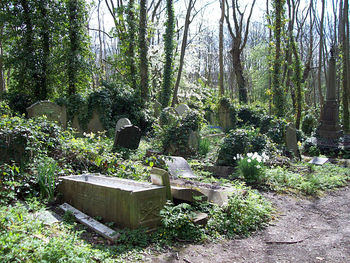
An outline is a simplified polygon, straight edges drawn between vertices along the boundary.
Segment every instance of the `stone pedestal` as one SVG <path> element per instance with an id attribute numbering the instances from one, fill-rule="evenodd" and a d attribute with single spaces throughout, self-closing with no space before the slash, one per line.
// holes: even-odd
<path id="1" fill-rule="evenodd" d="M 324 106 L 323 111 L 321 122 L 321 124 L 319 128 L 319 136 L 323 138 L 326 138 L 336 140 L 341 136 L 341 132 L 339 124 L 339 106 L 337 100 L 327 100 Z"/>

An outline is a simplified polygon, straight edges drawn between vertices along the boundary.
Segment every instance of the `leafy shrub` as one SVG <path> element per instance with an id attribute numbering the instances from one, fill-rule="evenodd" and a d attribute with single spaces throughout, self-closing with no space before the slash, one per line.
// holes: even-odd
<path id="1" fill-rule="evenodd" d="M 184 203 L 175 206 L 171 203 L 167 203 L 164 208 L 160 211 L 162 225 L 163 227 L 162 231 L 163 231 L 162 235 L 167 239 L 172 240 L 193 241 L 197 241 L 201 239 L 202 233 L 201 229 L 193 223 L 193 219 L 195 215 L 190 204 Z"/>
<path id="2" fill-rule="evenodd" d="M 314 115 L 310 112 L 309 112 L 303 117 L 301 127 L 302 125 L 302 130 L 307 136 L 311 136 L 312 133 L 316 127 L 317 123 L 317 121 Z"/>
<path id="3" fill-rule="evenodd" d="M 199 146 L 199 154 L 203 156 L 206 156 L 209 151 L 210 145 L 210 141 L 208 139 L 204 138 L 205 139 L 200 139 Z"/>
<path id="4" fill-rule="evenodd" d="M 12 113 L 10 108 L 8 104 L 4 101 L 0 101 L 0 117 L 4 115 L 8 116 L 12 116 Z"/>
<path id="5" fill-rule="evenodd" d="M 11 109 L 12 110 L 15 112 L 19 113 L 20 115 L 24 114 L 26 115 L 27 114 L 26 109 L 27 108 L 34 103 L 32 99 L 29 95 L 23 93 L 17 92 L 10 92 L 6 94 L 6 98 Z"/>
<path id="6" fill-rule="evenodd" d="M 239 127 L 241 127 L 247 125 L 252 125 L 256 127 L 260 127 L 261 123 L 262 117 L 265 116 L 264 110 L 260 107 L 256 105 L 253 106 L 243 105 L 239 107 L 237 111 L 238 123 L 237 123 Z"/>
<path id="7" fill-rule="evenodd" d="M 54 194 L 56 183 L 56 175 L 58 168 L 57 162 L 53 159 L 49 157 L 44 157 L 39 159 L 39 163 L 36 168 L 37 170 L 37 178 L 40 189 L 40 194 L 42 198 L 47 198 L 48 200 L 52 200 L 54 196 Z"/>
<path id="8" fill-rule="evenodd" d="M 305 140 L 302 145 L 302 150 L 304 154 L 307 154 L 311 156 L 318 156 L 320 155 L 320 151 L 317 145 L 317 139 L 313 137 L 312 137 Z"/>
<path id="9" fill-rule="evenodd" d="M 250 185 L 255 184 L 259 184 L 264 182 L 264 163 L 267 159 L 268 161 L 268 156 L 264 153 L 260 156 L 256 151 L 253 155 L 253 153 L 249 153 L 245 156 L 247 157 L 239 156 L 237 157 L 238 161 L 237 162 L 237 168 L 239 172 L 243 177 L 246 183 Z"/>
<path id="10" fill-rule="evenodd" d="M 279 145 L 284 145 L 284 140 L 287 126 L 287 122 L 283 119 L 278 119 L 276 118 L 272 120 L 271 125 L 267 133 L 266 134 L 273 142 Z"/>
<path id="11" fill-rule="evenodd" d="M 191 131 L 195 131 L 199 130 L 202 124 L 203 119 L 201 115 L 196 111 L 192 110 L 187 114 L 183 117 L 178 119 L 177 121 L 173 122 L 169 125 L 163 126 L 162 131 L 160 138 L 162 142 L 163 147 L 163 151 L 167 154 L 173 154 L 181 156 L 189 156 L 195 153 L 195 149 L 190 149 L 188 145 L 188 141 Z"/>
<path id="12" fill-rule="evenodd" d="M 248 129 L 243 129 L 231 130 L 229 134 L 225 138 L 219 150 L 219 153 L 217 161 L 217 165 L 233 165 L 235 162 L 234 158 L 239 154 L 242 155 L 246 154 L 249 152 L 255 152 L 262 153 L 266 148 L 270 144 L 267 137 L 264 135 L 259 133 L 259 131 L 253 128 Z"/>

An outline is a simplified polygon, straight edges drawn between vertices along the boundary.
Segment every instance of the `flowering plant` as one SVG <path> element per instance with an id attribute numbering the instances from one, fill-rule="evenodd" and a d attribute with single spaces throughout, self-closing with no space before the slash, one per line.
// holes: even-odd
<path id="1" fill-rule="evenodd" d="M 237 160 L 237 166 L 238 172 L 242 175 L 245 180 L 247 184 L 258 184 L 263 182 L 265 178 L 264 177 L 264 162 L 265 162 L 270 158 L 264 152 L 260 155 L 256 152 L 252 153 L 248 153 L 245 157 L 243 156 L 238 154 L 233 160 Z"/>

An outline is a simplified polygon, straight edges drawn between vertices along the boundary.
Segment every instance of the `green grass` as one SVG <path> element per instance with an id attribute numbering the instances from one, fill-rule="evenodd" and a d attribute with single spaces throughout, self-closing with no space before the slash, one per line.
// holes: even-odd
<path id="1" fill-rule="evenodd" d="M 311 195 L 316 196 L 321 194 L 326 191 L 341 187 L 346 185 L 350 178 L 350 173 L 349 169 L 328 163 L 321 166 L 307 165 L 305 164 L 288 170 L 284 168 L 279 167 L 266 170 L 266 175 L 267 185 L 273 190 L 280 192 L 289 192 L 300 193 L 304 195 Z"/>

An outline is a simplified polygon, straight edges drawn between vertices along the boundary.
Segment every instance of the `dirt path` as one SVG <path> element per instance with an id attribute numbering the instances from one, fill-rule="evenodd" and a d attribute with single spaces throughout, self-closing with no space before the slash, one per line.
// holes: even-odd
<path id="1" fill-rule="evenodd" d="M 152 258 L 151 262 L 189 262 L 193 263 L 206 262 L 259 262 L 263 263 L 270 262 L 322 262 L 343 263 L 350 262 L 350 186 L 330 193 L 326 196 L 316 200 L 310 200 L 298 199 L 288 196 L 283 196 L 270 193 L 264 195 L 273 202 L 278 211 L 278 218 L 274 221 L 264 230 L 255 234 L 249 238 L 202 245 L 189 245 L 176 251 L 161 255 L 155 258 Z"/>

